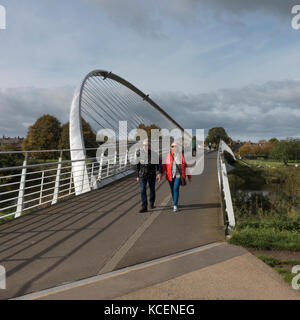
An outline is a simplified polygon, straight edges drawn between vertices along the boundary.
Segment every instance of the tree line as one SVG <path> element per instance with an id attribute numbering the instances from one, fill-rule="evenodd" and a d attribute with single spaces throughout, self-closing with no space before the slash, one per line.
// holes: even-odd
<path id="1" fill-rule="evenodd" d="M 69 122 L 63 124 L 55 117 L 51 115 L 47 114 L 38 118 L 33 125 L 29 127 L 27 134 L 23 142 L 22 146 L 22 150 L 26 151 L 35 150 L 55 150 L 70 149 L 69 134 Z M 96 141 L 96 135 L 93 131 L 89 123 L 82 118 L 82 127 L 85 145 L 86 148 L 97 148 L 98 144 Z M 52 153 L 43 153 L 42 157 L 45 159 L 54 157 Z M 32 154 L 31 156 L 32 158 L 39 157 L 39 155 Z"/>
<path id="2" fill-rule="evenodd" d="M 289 161 L 294 160 L 298 161 L 300 156 L 300 139 L 290 138 L 278 141 L 280 140 L 273 138 L 263 144 L 257 144 L 253 145 L 250 143 L 246 143 L 242 145 L 239 149 L 238 153 L 243 157 L 251 157 L 256 158 L 261 157 L 279 161 L 283 162 L 285 165 Z"/>

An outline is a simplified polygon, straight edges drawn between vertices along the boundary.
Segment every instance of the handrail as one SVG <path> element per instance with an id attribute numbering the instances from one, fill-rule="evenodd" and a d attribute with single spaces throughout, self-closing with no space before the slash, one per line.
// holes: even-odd
<path id="1" fill-rule="evenodd" d="M 84 188 L 87 184 L 91 190 L 97 189 L 113 180 L 127 175 L 133 172 L 133 166 L 132 161 L 135 155 L 129 154 L 128 149 L 107 158 L 103 154 L 99 157 L 89 157 L 84 159 L 70 160 L 62 160 L 60 155 L 58 161 L 45 162 L 36 164 L 27 164 L 27 158 L 26 156 L 22 166 L 9 167 L 0 169 L 0 172 L 5 172 L 5 176 L 0 176 L 0 220 L 12 216 L 19 217 L 25 212 L 45 205 L 54 204 L 62 199 L 76 195 L 76 187 L 74 184 L 74 174 L 81 182 L 80 188 Z M 73 167 L 71 163 L 78 163 L 79 166 Z M 96 147 L 83 150 L 98 150 Z M 49 169 L 49 166 L 54 166 L 54 168 Z M 56 153 L 62 150 L 54 150 Z M 26 151 L 28 152 L 35 153 L 35 151 Z M 16 173 L 19 169 L 21 173 Z M 14 171 L 12 175 L 9 171 Z"/>
<path id="2" fill-rule="evenodd" d="M 82 187 L 86 183 L 93 189 L 101 187 L 102 181 L 121 173 L 124 175 L 131 173 L 132 169 L 131 157 L 126 152 L 107 157 L 103 155 L 99 159 L 95 157 L 88 157 L 84 159 L 71 160 L 62 160 L 61 154 L 68 149 L 61 150 L 48 150 L 26 151 L 27 154 L 40 154 L 46 152 L 52 152 L 60 154 L 58 161 L 45 162 L 34 164 L 27 164 L 28 158 L 26 155 L 22 165 L 0 168 L 0 173 L 5 173 L 0 178 L 0 220 L 12 216 L 19 217 L 23 212 L 31 210 L 47 204 L 55 204 L 56 202 L 69 196 L 74 196 L 76 192 L 73 179 L 75 173 L 82 182 Z M 24 153 L 22 151 L 1 152 L 0 155 Z M 80 164 L 84 163 L 84 166 L 71 167 L 74 162 Z M 94 150 L 96 155 L 97 148 L 88 148 L 83 151 Z M 49 169 L 49 165 L 55 167 Z M 88 180 L 84 180 L 87 174 Z M 20 174 L 15 172 L 20 170 Z"/>
<path id="3" fill-rule="evenodd" d="M 228 177 L 227 173 L 226 164 L 224 159 L 224 151 L 228 152 L 232 155 L 234 159 L 236 159 L 233 152 L 232 151 L 228 145 L 222 140 L 221 140 L 219 144 L 217 159 L 217 163 L 218 179 L 220 191 L 224 200 L 225 205 L 225 209 L 228 221 L 228 228 L 231 232 L 235 227 L 236 223 L 235 221 L 235 217 L 233 208 L 231 195 Z"/>

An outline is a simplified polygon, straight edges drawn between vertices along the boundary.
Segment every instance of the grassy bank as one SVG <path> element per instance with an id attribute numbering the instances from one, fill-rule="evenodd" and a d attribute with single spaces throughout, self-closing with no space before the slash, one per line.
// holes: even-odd
<path id="1" fill-rule="evenodd" d="M 300 169 L 293 166 L 288 166 L 284 168 L 250 167 L 241 162 L 237 162 L 233 171 L 229 174 L 229 178 L 234 210 L 237 222 L 236 228 L 232 234 L 231 243 L 253 248 L 269 250 L 289 250 L 296 251 L 300 250 Z"/>
<path id="2" fill-rule="evenodd" d="M 230 243 L 258 249 L 271 250 L 289 250 L 296 251 L 300 250 L 300 217 L 274 216 L 275 217 L 245 219 L 238 222 L 237 226 L 232 235 Z"/>
<path id="3" fill-rule="evenodd" d="M 262 255 L 260 255 L 256 256 L 275 270 L 281 275 L 282 275 L 284 280 L 289 284 L 291 284 L 293 279 L 296 275 L 295 273 L 292 273 L 292 267 L 298 265 L 300 265 L 300 261 L 292 260 L 281 260 L 266 256 Z M 300 278 L 297 283 L 300 284 Z"/>
<path id="4" fill-rule="evenodd" d="M 286 167 L 283 163 L 282 161 L 269 160 L 257 159 L 245 159 L 244 162 L 251 166 L 258 166 L 267 168 L 271 168 Z M 300 162 L 299 164 L 298 161 L 288 161 L 288 166 L 300 166 Z"/>

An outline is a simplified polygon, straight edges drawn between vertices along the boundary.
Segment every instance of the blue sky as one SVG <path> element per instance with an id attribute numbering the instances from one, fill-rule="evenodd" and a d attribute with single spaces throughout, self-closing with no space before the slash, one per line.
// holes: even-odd
<path id="1" fill-rule="evenodd" d="M 7 11 L 7 30 L 0 30 L 0 112 L 5 115 L 0 122 L 0 134 L 13 135 L 24 135 L 29 124 L 46 111 L 55 115 L 63 122 L 68 120 L 69 105 L 74 88 L 89 71 L 99 68 L 115 72 L 155 98 L 157 102 L 186 127 L 208 129 L 222 124 L 232 138 L 251 139 L 294 136 L 300 136 L 298 125 L 300 118 L 300 78 L 299 74 L 300 30 L 293 30 L 291 26 L 291 8 L 298 1 L 288 0 L 226 0 L 201 1 L 197 0 L 46 0 L 0 0 L 0 4 L 5 6 Z"/>

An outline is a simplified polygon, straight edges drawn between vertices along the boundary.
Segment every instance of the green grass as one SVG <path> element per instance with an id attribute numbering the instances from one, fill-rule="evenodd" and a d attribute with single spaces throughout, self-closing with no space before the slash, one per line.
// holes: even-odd
<path id="1" fill-rule="evenodd" d="M 230 172 L 228 176 L 231 189 L 231 190 L 244 189 L 248 189 L 259 190 L 265 186 L 266 182 L 263 176 L 262 177 L 262 172 L 259 168 L 255 168 L 246 166 L 243 162 L 237 161 L 234 166 L 236 168 L 231 172 Z"/>
<path id="2" fill-rule="evenodd" d="M 270 160 L 252 160 L 246 159 L 243 161 L 250 165 L 258 166 L 258 165 L 266 167 L 268 166 L 273 167 L 283 166 L 284 165 L 283 162 L 274 161 Z"/>
<path id="3" fill-rule="evenodd" d="M 296 251 L 300 250 L 300 170 L 292 166 L 273 169 L 267 168 L 247 167 L 242 162 L 237 162 L 233 171 L 229 175 L 229 179 L 234 210 L 237 223 L 236 228 L 232 234 L 231 243 L 248 247 L 267 250 L 291 250 Z M 256 160 L 261 162 L 270 163 L 270 161 Z M 261 191 L 267 191 L 266 195 Z"/>
<path id="4" fill-rule="evenodd" d="M 232 238 L 230 239 L 230 243 L 258 249 L 271 250 L 276 250 L 280 249 L 285 250 L 291 250 L 295 251 L 300 250 L 300 217 L 275 216 L 273 217 L 260 219 L 256 218 L 247 219 L 239 221 L 236 228 L 232 234 Z"/>
<path id="5" fill-rule="evenodd" d="M 291 284 L 293 279 L 295 276 L 296 275 L 292 273 L 288 270 L 284 268 L 274 268 L 278 273 L 282 275 L 284 280 L 288 283 Z"/>
<path id="6" fill-rule="evenodd" d="M 283 231 L 279 231 L 275 229 L 269 228 L 248 228 L 239 230 L 235 230 L 232 234 L 232 238 L 228 241 L 232 244 L 259 249 L 268 250 L 287 250 L 296 251 L 300 250 L 300 232 Z"/>
<path id="7" fill-rule="evenodd" d="M 281 264 L 281 261 L 277 259 L 270 257 L 262 255 L 258 255 L 257 257 L 263 261 L 263 262 L 272 267 L 274 267 Z"/>
<path id="8" fill-rule="evenodd" d="M 273 267 L 280 265 L 290 265 L 294 266 L 296 265 L 300 265 L 300 261 L 294 260 L 281 260 L 268 256 L 261 255 L 257 255 L 257 257 L 270 266 Z"/>
<path id="9" fill-rule="evenodd" d="M 239 221 L 238 225 L 236 229 L 237 231 L 245 229 L 270 229 L 272 230 L 281 232 L 282 231 L 289 231 L 297 233 L 299 232 L 300 234 L 300 217 L 277 216 L 273 216 L 273 217 L 258 219 L 260 218 L 254 218 L 246 219 Z"/>
<path id="10" fill-rule="evenodd" d="M 253 160 L 249 159 L 244 159 L 243 161 L 249 165 L 254 166 L 271 167 L 281 167 L 285 166 L 283 162 L 273 160 L 269 159 L 257 159 Z M 297 163 L 300 167 L 300 163 L 299 163 L 295 161 L 288 161 L 288 166 L 293 166 Z"/>
<path id="11" fill-rule="evenodd" d="M 281 275 L 283 276 L 284 281 L 285 281 L 290 284 L 291 284 L 293 279 L 296 275 L 297 274 L 293 274 L 289 269 L 288 266 L 293 265 L 291 266 L 300 265 L 300 261 L 286 260 L 288 261 L 282 261 L 278 259 L 271 257 L 262 255 L 258 255 L 257 257 L 275 270 Z M 299 285 L 300 284 L 300 280 L 298 280 Z"/>

